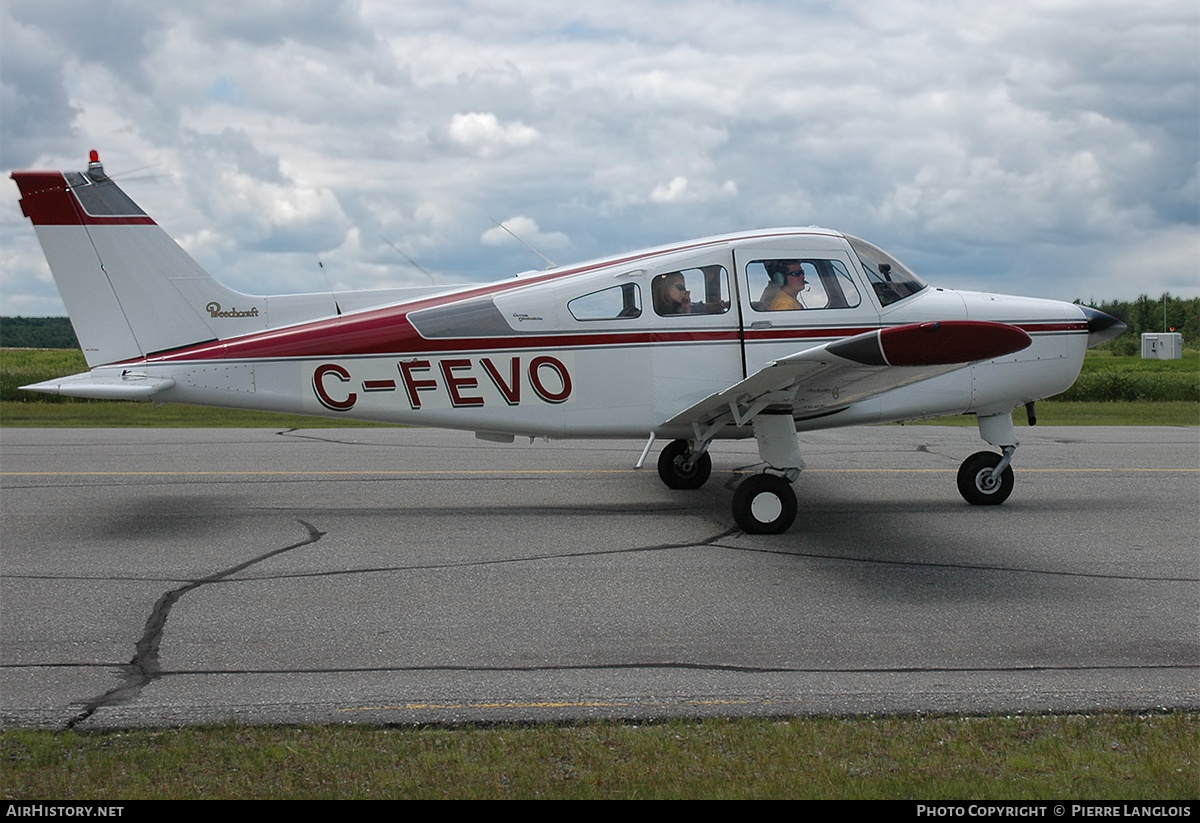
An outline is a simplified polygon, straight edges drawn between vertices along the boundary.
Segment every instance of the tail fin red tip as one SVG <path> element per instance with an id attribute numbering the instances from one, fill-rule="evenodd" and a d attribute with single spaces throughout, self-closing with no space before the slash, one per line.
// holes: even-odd
<path id="1" fill-rule="evenodd" d="M 107 177 L 99 161 L 89 163 L 88 172 L 49 172 L 35 171 L 13 172 L 11 176 L 20 189 L 22 211 L 36 226 L 57 225 L 151 225 L 155 222 Z"/>

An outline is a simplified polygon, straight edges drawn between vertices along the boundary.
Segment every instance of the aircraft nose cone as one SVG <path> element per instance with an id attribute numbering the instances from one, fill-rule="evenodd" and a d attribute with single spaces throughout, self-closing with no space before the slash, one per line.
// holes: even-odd
<path id="1" fill-rule="evenodd" d="M 1126 324 L 1112 316 L 1088 306 L 1080 306 L 1087 319 L 1089 332 L 1088 343 L 1089 348 L 1094 347 L 1123 333 L 1127 328 Z"/>

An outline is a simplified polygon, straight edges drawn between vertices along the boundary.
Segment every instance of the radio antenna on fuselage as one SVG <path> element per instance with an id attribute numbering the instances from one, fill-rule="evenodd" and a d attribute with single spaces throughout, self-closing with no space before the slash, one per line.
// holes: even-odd
<path id="1" fill-rule="evenodd" d="M 557 264 L 551 260 L 535 248 L 521 238 L 509 229 L 501 222 L 492 217 L 489 218 L 511 236 L 518 240 L 524 246 L 547 262 L 547 269 L 557 268 Z"/>
<path id="2" fill-rule="evenodd" d="M 325 280 L 334 303 L 336 315 L 341 316 L 342 312 L 337 296 L 328 273 L 318 253 L 315 258 L 322 275 Z"/>
<path id="3" fill-rule="evenodd" d="M 424 269 L 398 247 L 384 236 L 380 235 L 381 239 L 389 246 L 413 266 L 427 276 L 430 280 L 432 285 L 438 285 L 434 277 L 429 272 Z"/>

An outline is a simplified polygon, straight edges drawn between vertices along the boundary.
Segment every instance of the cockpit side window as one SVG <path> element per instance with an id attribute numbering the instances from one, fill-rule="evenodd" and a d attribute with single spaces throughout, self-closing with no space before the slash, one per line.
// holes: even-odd
<path id="1" fill-rule="evenodd" d="M 751 307 L 758 312 L 857 308 L 861 303 L 861 296 L 844 263 L 835 259 L 809 258 L 754 260 L 745 268 L 752 295 L 757 287 L 762 289 L 759 299 L 751 301 Z"/>
<path id="2" fill-rule="evenodd" d="M 567 308 L 576 320 L 585 321 L 625 319 L 639 318 L 642 313 L 640 290 L 636 283 L 625 283 L 575 298 L 567 303 Z"/>
<path id="3" fill-rule="evenodd" d="M 859 238 L 846 235 L 846 239 L 858 257 L 881 304 L 886 306 L 899 301 L 926 288 L 927 284 L 901 263 L 878 247 Z"/>
<path id="4" fill-rule="evenodd" d="M 664 317 L 723 314 L 729 311 L 730 305 L 728 277 L 725 267 L 714 265 L 663 273 L 653 278 L 651 282 L 652 301 L 656 314 Z"/>

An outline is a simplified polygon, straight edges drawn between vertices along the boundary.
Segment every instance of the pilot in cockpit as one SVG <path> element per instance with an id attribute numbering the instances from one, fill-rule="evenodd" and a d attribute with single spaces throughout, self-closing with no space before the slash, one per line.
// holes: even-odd
<path id="1" fill-rule="evenodd" d="M 798 298 L 799 293 L 804 290 L 806 284 L 802 261 L 798 260 L 770 260 L 763 263 L 771 281 L 764 291 L 760 302 L 768 311 L 777 311 L 800 310 L 804 308 Z"/>

